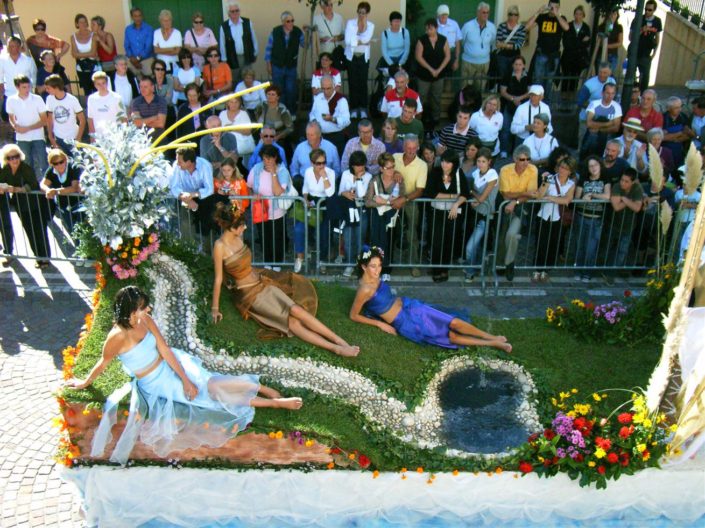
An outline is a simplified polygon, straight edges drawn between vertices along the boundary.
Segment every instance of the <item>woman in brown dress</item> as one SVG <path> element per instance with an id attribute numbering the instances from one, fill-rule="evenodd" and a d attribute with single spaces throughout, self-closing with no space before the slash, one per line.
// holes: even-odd
<path id="1" fill-rule="evenodd" d="M 245 319 L 253 318 L 264 328 L 257 334 L 262 338 L 293 336 L 342 356 L 352 357 L 358 355 L 359 347 L 350 345 L 327 327 L 315 317 L 318 301 L 315 289 L 309 280 L 297 274 L 255 269 L 251 266 L 252 253 L 243 240 L 243 234 L 246 228 L 245 213 L 224 203 L 216 205 L 214 219 L 224 232 L 216 242 L 213 251 L 215 276 L 213 288 L 212 317 L 215 324 L 224 318 L 219 309 L 220 294 L 225 272 L 234 283 L 230 288 L 233 293 L 235 305 Z"/>

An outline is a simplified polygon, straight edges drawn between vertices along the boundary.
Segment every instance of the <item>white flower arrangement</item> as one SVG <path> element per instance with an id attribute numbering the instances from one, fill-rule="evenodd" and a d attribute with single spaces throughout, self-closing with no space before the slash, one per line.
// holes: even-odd
<path id="1" fill-rule="evenodd" d="M 76 159 L 85 169 L 81 179 L 81 186 L 85 196 L 83 207 L 95 235 L 104 246 L 109 245 L 114 251 L 128 238 L 141 237 L 160 222 L 168 219 L 169 209 L 167 200 L 169 196 L 168 187 L 170 166 L 161 153 L 157 153 L 138 166 L 132 175 L 128 176 L 134 164 L 150 150 L 150 140 L 145 130 L 131 124 L 117 123 L 96 134 L 94 148 L 77 150 Z M 100 151 L 104 158 L 97 154 L 96 150 Z"/>
<path id="2" fill-rule="evenodd" d="M 152 256 L 155 266 L 147 272 L 154 285 L 154 317 L 168 342 L 200 357 L 207 368 L 218 372 L 235 374 L 252 373 L 275 380 L 286 387 L 303 388 L 340 399 L 357 407 L 368 420 L 391 431 L 399 440 L 425 448 L 435 448 L 443 445 L 441 434 L 443 415 L 439 397 L 440 385 L 454 372 L 474 367 L 504 371 L 515 377 L 521 386 L 523 399 L 516 412 L 519 420 L 530 430 L 539 430 L 541 426 L 535 406 L 537 390 L 529 373 L 511 361 L 463 357 L 452 357 L 443 362 L 439 370 L 429 384 L 421 404 L 409 411 L 404 403 L 382 391 L 369 379 L 354 371 L 305 358 L 251 356 L 244 352 L 235 358 L 222 349 L 217 352 L 204 344 L 196 334 L 196 316 L 191 300 L 195 293 L 188 269 L 183 263 L 163 254 Z M 510 453 L 483 454 L 447 449 L 445 454 L 456 457 L 476 457 L 491 460 L 505 456 Z"/>

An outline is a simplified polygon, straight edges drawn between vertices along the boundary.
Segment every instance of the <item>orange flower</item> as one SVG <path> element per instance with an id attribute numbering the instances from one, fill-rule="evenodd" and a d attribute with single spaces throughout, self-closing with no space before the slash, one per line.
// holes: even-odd
<path id="1" fill-rule="evenodd" d="M 210 424 L 208 422 L 204 422 L 206 423 L 203 423 L 203 427 L 204 429 L 208 429 L 210 428 Z"/>
<path id="2" fill-rule="evenodd" d="M 355 460 L 356 456 L 355 453 L 350 453 L 348 456 L 349 459 L 351 460 Z"/>
<path id="3" fill-rule="evenodd" d="M 126 252 L 122 252 L 120 255 L 121 258 L 126 259 L 128 257 L 128 253 Z"/>
<path id="4" fill-rule="evenodd" d="M 402 480 L 406 480 L 407 478 L 408 477 L 404 474 L 402 474 L 401 478 Z"/>
<path id="5" fill-rule="evenodd" d="M 134 247 L 135 246 L 139 246 L 141 242 L 141 239 L 139 237 L 135 237 L 133 240 Z"/>
<path id="6" fill-rule="evenodd" d="M 428 485 L 432 485 L 433 483 L 433 479 L 428 479 L 427 482 Z"/>
<path id="7" fill-rule="evenodd" d="M 459 470 L 455 469 L 455 471 L 454 469 L 452 473 L 454 477 L 459 475 Z"/>
<path id="8" fill-rule="evenodd" d="M 335 466 L 336 465 L 332 462 L 329 462 L 326 467 L 330 470 L 334 468 Z"/>
<path id="9" fill-rule="evenodd" d="M 270 439 L 274 439 L 276 438 L 276 434 L 274 432 L 270 432 L 269 431 L 268 436 Z"/>
<path id="10" fill-rule="evenodd" d="M 406 467 L 402 467 L 400 471 L 403 473 L 407 472 L 407 468 Z"/>
<path id="11" fill-rule="evenodd" d="M 374 470 L 372 475 L 374 480 L 375 479 L 378 478 L 380 473 L 379 472 L 378 470 Z"/>
<path id="12" fill-rule="evenodd" d="M 129 415 L 129 411 L 125 410 L 124 409 L 123 414 L 126 417 L 130 416 Z"/>
<path id="13" fill-rule="evenodd" d="M 500 474 L 503 472 L 503 468 L 500 466 L 499 466 L 495 469 L 495 473 Z"/>
<path id="14" fill-rule="evenodd" d="M 417 467 L 416 471 L 418 472 L 416 473 L 422 474 L 424 472 L 423 467 Z"/>

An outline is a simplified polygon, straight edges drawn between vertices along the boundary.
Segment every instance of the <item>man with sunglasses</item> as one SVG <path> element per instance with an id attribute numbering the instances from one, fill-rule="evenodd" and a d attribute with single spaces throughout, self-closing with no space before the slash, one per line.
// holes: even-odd
<path id="1" fill-rule="evenodd" d="M 299 49 L 305 47 L 304 36 L 303 32 L 299 27 L 294 25 L 294 15 L 289 11 L 284 11 L 280 17 L 282 24 L 274 28 L 269 36 L 265 52 L 265 59 L 269 75 L 275 85 L 282 87 L 283 94 L 282 101 L 292 115 L 296 115 L 297 95 L 298 90 L 297 75 L 298 57 Z"/>
<path id="2" fill-rule="evenodd" d="M 228 4 L 228 19 L 221 24 L 219 37 L 221 57 L 225 58 L 231 70 L 232 78 L 234 85 L 242 80 L 241 71 L 255 62 L 258 54 L 258 44 L 254 29 L 250 19 L 241 16 L 241 10 L 239 2 L 231 1 Z"/>
<path id="3" fill-rule="evenodd" d="M 639 87 L 643 93 L 649 87 L 651 64 L 660 40 L 659 34 L 663 29 L 663 24 L 660 18 L 655 16 L 655 12 L 657 4 L 655 0 L 647 0 L 640 30 L 638 41 L 630 43 L 630 47 L 636 44 L 637 48 L 637 66 L 639 73 Z M 630 36 L 632 34 L 636 21 L 636 17 L 631 26 Z"/>
<path id="4" fill-rule="evenodd" d="M 43 177 L 40 186 L 50 204 L 50 209 L 52 216 L 58 211 L 68 233 L 72 233 L 74 225 L 82 220 L 81 213 L 77 211 L 80 205 L 79 198 L 75 196 L 65 196 L 81 192 L 79 184 L 81 175 L 83 171 L 80 166 L 72 162 L 64 151 L 60 149 L 53 148 L 49 152 L 47 157 L 50 165 Z"/>
<path id="5" fill-rule="evenodd" d="M 249 159 L 247 169 L 250 170 L 258 163 L 262 161 L 260 153 L 263 146 L 268 145 L 274 146 L 278 151 L 284 167 L 288 169 L 288 165 L 285 152 L 282 146 L 275 141 L 276 131 L 272 126 L 266 124 L 261 128 L 260 140 Z"/>

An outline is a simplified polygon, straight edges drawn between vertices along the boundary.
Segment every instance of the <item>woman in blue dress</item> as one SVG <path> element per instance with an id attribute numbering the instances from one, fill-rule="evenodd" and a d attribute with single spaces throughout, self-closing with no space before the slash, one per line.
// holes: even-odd
<path id="1" fill-rule="evenodd" d="M 483 331 L 461 318 L 445 313 L 418 300 L 404 297 L 397 297 L 392 293 L 388 283 L 380 280 L 380 274 L 382 269 L 383 251 L 375 246 L 363 250 L 358 259 L 358 273 L 360 277 L 357 293 L 350 311 L 350 317 L 353 321 L 371 325 L 393 335 L 401 335 L 417 343 L 424 343 L 449 348 L 457 348 L 461 346 L 488 346 L 508 352 L 512 352 L 512 347 L 504 336 L 496 336 Z"/>
<path id="2" fill-rule="evenodd" d="M 232 376 L 210 372 L 203 367 L 200 359 L 180 350 L 169 347 L 149 313 L 149 297 L 135 286 L 127 286 L 118 291 L 114 304 L 114 325 L 105 341 L 101 358 L 85 379 L 72 379 L 67 382 L 68 386 L 75 389 L 87 388 L 101 374 L 116 356 L 133 379 L 108 397 L 100 424 L 94 435 L 91 456 L 100 458 L 111 439 L 111 428 L 117 421 L 118 403 L 131 392 L 129 415 L 124 429 L 109 460 L 125 464 L 138 437 L 145 444 L 151 446 L 160 457 L 166 457 L 169 453 L 202 446 L 219 447 L 247 427 L 254 417 L 254 407 L 269 407 L 299 409 L 302 405 L 301 398 L 283 398 L 276 390 L 260 385 L 257 375 Z"/>

